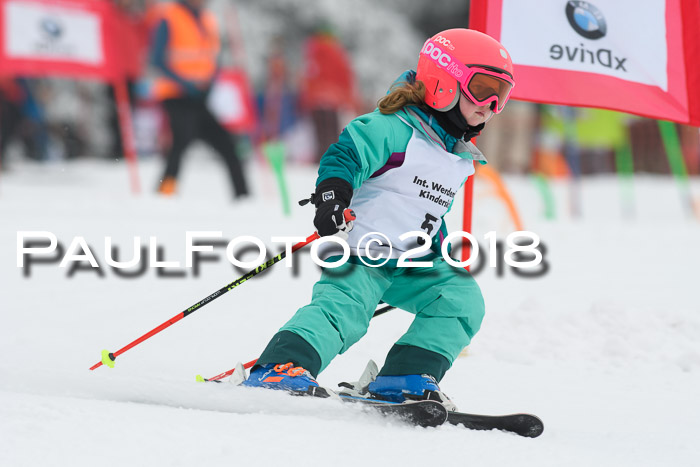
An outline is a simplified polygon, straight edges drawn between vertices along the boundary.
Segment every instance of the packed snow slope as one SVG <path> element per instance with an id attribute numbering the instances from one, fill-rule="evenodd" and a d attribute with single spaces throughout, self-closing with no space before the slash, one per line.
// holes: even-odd
<path id="1" fill-rule="evenodd" d="M 199 151 L 186 159 L 179 196 L 168 200 L 153 193 L 161 167 L 157 159 L 141 163 L 142 195 L 130 195 L 126 168 L 118 162 L 84 162 L 44 166 L 17 164 L 0 179 L 0 466 L 278 465 L 282 464 L 414 466 L 700 466 L 700 273 L 700 224 L 684 210 L 683 195 L 669 177 L 637 177 L 629 199 L 613 177 L 586 178 L 579 187 L 582 216 L 571 216 L 572 188 L 565 180 L 552 183 L 557 203 L 557 220 L 544 220 L 542 200 L 533 181 L 525 177 L 505 177 L 527 228 L 541 236 L 549 269 L 542 277 L 526 278 L 487 266 L 476 275 L 486 300 L 487 314 L 482 329 L 440 384 L 464 412 L 487 413 L 532 412 L 544 419 L 546 432 L 537 440 L 499 432 L 473 432 L 450 426 L 428 429 L 415 428 L 338 403 L 217 384 L 195 383 L 195 375 L 212 376 L 258 356 L 272 334 L 308 299 L 319 272 L 307 252 L 300 252 L 296 270 L 279 264 L 119 357 L 115 367 L 87 371 L 105 348 L 113 352 L 241 275 L 225 259 L 225 249 L 219 245 L 197 272 L 184 267 L 186 231 L 221 231 L 224 242 L 245 234 L 257 237 L 276 253 L 282 246 L 271 241 L 272 236 L 307 236 L 312 233 L 313 208 L 292 206 L 292 216 L 284 217 L 273 175 L 260 165 L 251 163 L 252 199 L 234 204 L 220 162 Z M 371 357 L 381 366 L 386 352 L 412 321 L 408 313 L 396 310 L 374 320 L 362 341 L 335 360 L 318 379 L 326 387 L 357 378 Z M 77 237 L 84 237 L 100 268 L 60 266 L 58 261 L 17 267 L 17 231 L 51 231 L 65 249 Z M 181 277 L 162 277 L 151 267 L 131 278 L 120 277 L 105 261 L 105 237 L 111 237 L 122 261 L 133 256 L 135 236 L 146 249 L 152 235 L 163 249 L 161 260 L 181 263 L 166 270 Z M 474 233 L 488 255 L 486 232 L 497 231 L 501 240 L 515 228 L 485 181 L 477 178 Z M 314 187 L 314 168 L 292 167 L 286 172 L 292 200 L 307 197 Z M 461 201 L 457 201 L 448 219 L 451 230 L 460 230 Z M 251 251 L 241 258 L 250 262 L 257 255 Z"/>

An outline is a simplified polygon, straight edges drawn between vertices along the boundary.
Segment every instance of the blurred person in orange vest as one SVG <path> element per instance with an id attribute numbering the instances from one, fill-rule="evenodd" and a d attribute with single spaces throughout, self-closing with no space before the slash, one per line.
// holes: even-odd
<path id="1" fill-rule="evenodd" d="M 182 156 L 187 147 L 193 140 L 200 138 L 209 144 L 224 158 L 232 182 L 235 198 L 247 196 L 248 190 L 242 167 L 237 155 L 232 135 L 226 131 L 207 107 L 207 98 L 217 74 L 219 66 L 218 57 L 220 50 L 219 33 L 214 15 L 204 9 L 205 0 L 180 0 L 158 5 L 159 20 L 154 33 L 152 53 L 152 62 L 160 74 L 154 85 L 154 95 L 161 101 L 169 119 L 172 136 L 172 146 L 168 152 L 166 168 L 158 190 L 164 195 L 173 195 L 176 190 L 176 181 Z"/>
<path id="2" fill-rule="evenodd" d="M 337 140 L 340 132 L 339 111 L 345 109 L 352 111 L 358 110 L 354 75 L 350 61 L 345 50 L 328 26 L 321 26 L 306 42 L 304 48 L 304 69 L 301 81 L 300 98 L 301 108 L 310 113 L 316 134 L 317 148 L 316 162 L 320 161 L 322 155 L 328 147 Z"/>

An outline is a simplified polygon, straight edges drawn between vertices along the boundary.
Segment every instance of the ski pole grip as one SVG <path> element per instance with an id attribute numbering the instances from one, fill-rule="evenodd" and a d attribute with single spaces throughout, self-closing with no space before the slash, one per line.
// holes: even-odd
<path id="1" fill-rule="evenodd" d="M 345 209 L 343 213 L 345 222 L 348 222 L 356 220 L 356 217 L 354 211 L 348 208 L 346 209 Z"/>

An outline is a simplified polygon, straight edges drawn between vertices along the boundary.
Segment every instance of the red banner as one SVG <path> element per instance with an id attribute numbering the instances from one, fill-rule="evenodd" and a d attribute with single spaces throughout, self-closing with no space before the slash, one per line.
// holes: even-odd
<path id="1" fill-rule="evenodd" d="M 500 40 L 513 57 L 516 83 L 512 96 L 516 99 L 545 103 L 604 108 L 700 126 L 700 3 L 696 0 L 647 0 L 642 4 L 636 0 L 597 0 L 593 2 L 552 0 L 540 0 L 535 4 L 518 0 L 472 0 L 470 25 Z"/>
<path id="2" fill-rule="evenodd" d="M 235 132 L 250 133 L 254 131 L 257 125 L 257 114 L 252 91 L 247 76 L 242 70 L 236 69 L 220 70 L 209 97 L 208 104 L 210 109 L 221 123 L 230 131 Z"/>
<path id="3" fill-rule="evenodd" d="M 119 25 L 112 19 L 117 16 L 111 3 L 101 0 L 0 0 L 0 26 L 3 33 L 0 37 L 0 73 L 7 75 L 38 76 L 54 75 L 83 78 L 97 78 L 107 81 L 113 81 L 123 76 L 123 65 L 115 39 L 118 34 Z"/>

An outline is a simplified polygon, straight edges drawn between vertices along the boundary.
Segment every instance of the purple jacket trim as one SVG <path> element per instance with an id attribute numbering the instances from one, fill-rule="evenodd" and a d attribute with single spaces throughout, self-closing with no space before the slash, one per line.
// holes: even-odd
<path id="1" fill-rule="evenodd" d="M 378 177 L 386 172 L 391 169 L 401 167 L 405 160 L 405 152 L 394 152 L 390 157 L 385 165 L 369 177 L 371 178 Z"/>

